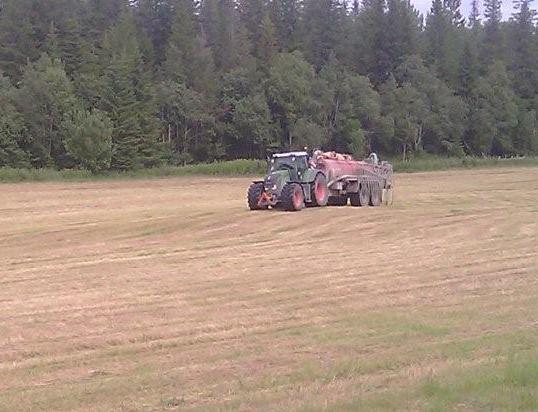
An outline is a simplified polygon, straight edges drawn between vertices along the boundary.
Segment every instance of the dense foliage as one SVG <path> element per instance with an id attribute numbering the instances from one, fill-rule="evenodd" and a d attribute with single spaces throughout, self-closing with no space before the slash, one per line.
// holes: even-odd
<path id="1" fill-rule="evenodd" d="M 406 158 L 422 152 L 452 156 L 471 155 L 509 156 L 538 153 L 536 129 L 538 102 L 538 37 L 531 0 L 517 0 L 513 16 L 504 21 L 500 13 L 501 0 L 473 0 L 473 11 L 467 19 L 461 15 L 459 0 L 434 0 L 427 16 L 420 16 L 408 0 L 368 0 L 347 2 L 335 0 L 0 0 L 0 167 L 41 167 L 126 170 L 161 165 L 239 158 L 261 158 L 270 150 L 309 146 L 360 154 L 370 151 Z"/>

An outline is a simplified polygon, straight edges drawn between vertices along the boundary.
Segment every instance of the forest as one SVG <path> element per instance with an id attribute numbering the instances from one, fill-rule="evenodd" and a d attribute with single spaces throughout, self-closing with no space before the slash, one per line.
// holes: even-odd
<path id="1" fill-rule="evenodd" d="M 538 99 L 538 37 L 532 0 L 516 0 L 512 16 L 501 16 L 501 0 L 473 0 L 470 16 L 461 15 L 461 0 L 434 0 L 427 15 L 420 15 L 409 0 L 301 0 L 0 0 L 0 167 L 105 170 L 124 170 L 244 158 L 262 158 L 270 151 L 307 147 L 334 150 L 361 156 L 372 150 L 393 158 L 408 159 L 425 154 L 444 156 L 529 156 L 538 153 L 537 119 Z"/>

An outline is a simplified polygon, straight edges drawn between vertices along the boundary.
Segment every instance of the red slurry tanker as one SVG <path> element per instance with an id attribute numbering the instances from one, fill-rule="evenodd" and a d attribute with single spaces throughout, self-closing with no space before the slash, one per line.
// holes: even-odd
<path id="1" fill-rule="evenodd" d="M 264 180 L 253 182 L 248 191 L 248 204 L 251 210 L 266 209 L 270 207 L 279 208 L 291 211 L 301 210 L 305 205 L 312 206 L 324 206 L 328 205 L 339 206 L 347 205 L 348 199 L 352 206 L 380 206 L 383 202 L 392 203 L 392 180 L 393 170 L 391 165 L 386 162 L 379 162 L 377 155 L 373 154 L 367 159 L 363 161 L 354 160 L 351 156 L 337 153 L 316 151 L 311 157 L 305 152 L 295 152 L 274 154 L 269 161 L 268 172 Z"/>
<path id="2" fill-rule="evenodd" d="M 312 161 L 313 166 L 322 171 L 326 177 L 329 191 L 329 205 L 346 205 L 349 199 L 352 206 L 379 206 L 383 201 L 388 204 L 392 202 L 392 183 L 393 170 L 392 165 L 387 162 L 379 162 L 377 155 L 372 153 L 366 160 L 360 161 L 354 160 L 350 155 L 344 155 L 333 152 L 315 152 Z"/>

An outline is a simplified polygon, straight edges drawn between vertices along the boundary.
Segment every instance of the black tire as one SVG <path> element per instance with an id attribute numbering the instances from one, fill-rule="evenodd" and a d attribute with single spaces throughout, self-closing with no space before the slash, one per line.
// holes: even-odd
<path id="1" fill-rule="evenodd" d="M 347 204 L 348 199 L 347 196 L 330 196 L 328 199 L 328 205 L 331 206 L 346 206 Z"/>
<path id="2" fill-rule="evenodd" d="M 311 206 L 325 207 L 327 205 L 329 197 L 329 191 L 326 178 L 323 174 L 319 173 L 316 177 L 312 186 L 311 191 Z M 320 193 L 320 187 L 323 188 Z"/>
<path id="3" fill-rule="evenodd" d="M 381 205 L 382 201 L 382 194 L 381 189 L 379 183 L 378 184 L 377 182 L 370 185 L 370 203 L 369 201 L 370 206 L 376 207 Z"/>
<path id="4" fill-rule="evenodd" d="M 356 207 L 357 207 L 361 206 L 359 193 L 358 192 L 356 193 L 351 193 L 349 196 L 351 206 Z"/>
<path id="5" fill-rule="evenodd" d="M 247 199 L 250 210 L 261 210 L 269 208 L 267 207 L 260 207 L 258 204 L 260 198 L 264 190 L 264 186 L 263 183 L 252 183 L 248 190 Z"/>
<path id="6" fill-rule="evenodd" d="M 284 186 L 281 193 L 280 199 L 280 203 L 283 209 L 287 211 L 301 211 L 304 207 L 304 193 L 302 187 L 298 184 L 293 183 L 289 183 Z"/>
<path id="7" fill-rule="evenodd" d="M 369 185 L 365 183 L 361 183 L 359 190 L 358 196 L 358 200 L 359 206 L 368 206 L 370 199 L 370 190 Z"/>

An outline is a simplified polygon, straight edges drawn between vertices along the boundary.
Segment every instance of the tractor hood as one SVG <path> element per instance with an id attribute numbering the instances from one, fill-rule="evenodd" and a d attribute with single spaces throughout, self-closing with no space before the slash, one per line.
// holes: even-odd
<path id="1" fill-rule="evenodd" d="M 278 170 L 273 172 L 272 172 L 266 177 L 264 182 L 265 190 L 270 193 L 274 194 L 279 195 L 281 191 L 284 186 L 290 179 L 290 175 L 288 170 Z"/>

